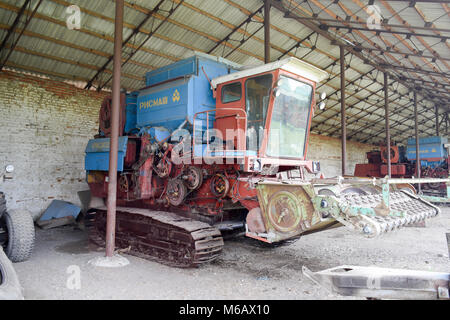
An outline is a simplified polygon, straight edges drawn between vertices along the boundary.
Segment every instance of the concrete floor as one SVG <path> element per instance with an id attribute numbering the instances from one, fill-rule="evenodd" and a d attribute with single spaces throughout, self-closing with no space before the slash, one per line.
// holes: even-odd
<path id="1" fill-rule="evenodd" d="M 408 227 L 375 239 L 365 239 L 342 227 L 306 236 L 291 245 L 272 249 L 264 248 L 254 244 L 251 239 L 242 238 L 227 241 L 221 258 L 212 263 L 196 269 L 178 269 L 126 255 L 130 262 L 128 266 L 114 269 L 94 267 L 87 262 L 91 259 L 100 256 L 103 252 L 88 252 L 85 232 L 73 227 L 63 227 L 50 230 L 37 230 L 36 235 L 37 239 L 35 251 L 30 260 L 14 265 L 23 288 L 25 299 L 355 299 L 335 295 L 316 285 L 302 275 L 300 268 L 304 265 L 312 270 L 317 271 L 345 264 L 349 265 L 372 266 L 450 272 L 449 254 L 445 233 L 450 232 L 450 208 L 443 208 L 440 216 L 427 221 L 427 228 Z M 72 281 L 78 269 L 80 273 L 80 288 L 73 288 L 76 283 Z"/>

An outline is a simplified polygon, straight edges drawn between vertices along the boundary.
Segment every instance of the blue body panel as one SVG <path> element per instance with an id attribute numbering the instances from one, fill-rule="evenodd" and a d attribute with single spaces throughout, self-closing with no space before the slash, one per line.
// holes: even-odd
<path id="1" fill-rule="evenodd" d="M 197 56 L 192 56 L 192 57 L 185 59 L 169 65 L 146 73 L 146 86 L 150 86 L 181 77 L 191 75 L 197 75 L 198 67 Z"/>
<path id="2" fill-rule="evenodd" d="M 432 144 L 436 143 L 439 144 L 443 144 L 447 143 L 447 138 L 439 136 L 433 136 L 429 137 L 424 137 L 420 138 L 419 136 L 419 144 Z M 415 138 L 409 138 L 407 142 L 408 145 L 415 145 Z"/>
<path id="3" fill-rule="evenodd" d="M 154 143 L 152 142 L 160 143 L 165 141 L 169 138 L 171 134 L 167 128 L 161 127 L 145 127 L 140 130 L 139 135 L 141 135 L 145 133 L 149 134 L 153 141 L 150 142 Z"/>
<path id="4" fill-rule="evenodd" d="M 216 102 L 208 78 L 211 79 L 237 71 L 241 67 L 224 59 L 201 54 L 197 54 L 191 57 L 147 73 L 146 78 L 146 88 L 126 95 L 126 119 L 124 131 L 126 135 L 136 134 L 140 135 L 147 133 L 151 136 L 152 142 L 158 142 L 165 141 L 177 129 L 182 126 L 192 134 L 194 115 L 199 112 L 216 109 Z M 85 167 L 87 171 L 97 170 L 102 171 L 109 171 L 109 138 L 90 140 L 86 148 Z M 203 154 L 205 147 L 202 140 L 206 127 L 206 114 L 201 114 L 196 121 L 196 132 L 194 136 L 199 139 L 195 154 Z M 126 136 L 119 138 L 118 171 L 123 171 L 128 139 Z M 214 121 L 214 111 L 208 115 L 208 127 L 213 129 Z"/>
<path id="5" fill-rule="evenodd" d="M 125 134 L 129 134 L 138 131 L 136 124 L 137 120 L 137 97 L 139 93 L 140 92 L 136 91 L 129 94 L 126 94 L 126 121 L 124 129 Z"/>
<path id="6" fill-rule="evenodd" d="M 152 86 L 141 91 L 137 100 L 137 127 L 165 127 L 172 132 L 187 120 L 192 126 L 195 113 L 215 109 L 216 103 L 208 80 L 204 73 L 206 73 L 209 79 L 215 78 L 236 71 L 227 64 L 205 57 L 197 55 L 151 72 L 146 74 L 146 84 Z"/>
<path id="7" fill-rule="evenodd" d="M 85 163 L 85 170 L 88 171 L 96 170 L 101 171 L 109 171 L 109 152 L 110 138 L 101 138 L 99 139 L 93 139 L 89 140 L 88 144 L 85 151 L 86 152 Z M 129 137 L 123 136 L 119 137 L 118 148 L 118 156 L 117 171 L 123 171 L 124 165 L 124 160 L 126 153 L 128 138 Z"/>
<path id="8" fill-rule="evenodd" d="M 53 200 L 50 205 L 43 214 L 38 221 L 47 221 L 53 219 L 61 218 L 69 216 L 73 216 L 76 219 L 81 210 L 81 208 L 75 205 L 65 201 L 59 200 Z"/>
<path id="9" fill-rule="evenodd" d="M 171 131 L 175 130 L 189 115 L 189 108 L 192 108 L 189 93 L 190 89 L 192 92 L 192 82 L 181 79 L 170 82 L 170 86 L 166 85 L 155 87 L 141 91 L 141 92 L 138 98 L 137 121 L 137 126 L 140 128 L 145 127 L 162 126 L 167 128 Z"/>
<path id="10" fill-rule="evenodd" d="M 435 136 L 433 137 L 419 138 L 419 148 L 420 160 L 426 161 L 433 158 L 434 159 L 439 158 L 443 160 L 447 157 L 447 153 L 444 147 L 448 140 L 444 137 Z M 406 155 L 408 160 L 412 161 L 416 161 L 416 150 L 415 139 L 408 139 L 407 151 Z M 436 160 L 434 160 L 430 162 L 436 162 Z M 438 162 L 442 161 L 437 161 Z"/>

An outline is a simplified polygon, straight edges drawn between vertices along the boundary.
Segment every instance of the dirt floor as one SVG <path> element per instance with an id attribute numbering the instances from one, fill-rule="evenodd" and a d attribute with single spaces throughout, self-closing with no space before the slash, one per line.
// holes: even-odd
<path id="1" fill-rule="evenodd" d="M 342 227 L 306 236 L 288 246 L 276 248 L 266 248 L 256 245 L 251 239 L 243 238 L 226 241 L 221 258 L 212 263 L 196 269 L 175 269 L 157 263 L 126 255 L 130 262 L 128 266 L 120 268 L 106 268 L 94 267 L 87 262 L 91 259 L 100 256 L 103 252 L 88 252 L 85 232 L 70 226 L 47 230 L 37 230 L 35 252 L 29 261 L 14 264 L 23 288 L 25 299 L 356 299 L 351 297 L 343 297 L 332 294 L 315 284 L 301 274 L 303 264 L 313 271 L 317 271 L 341 265 L 373 266 L 450 272 L 449 252 L 445 234 L 450 232 L 450 208 L 443 208 L 440 216 L 427 221 L 426 228 L 408 227 L 375 239 L 366 239 Z M 74 278 L 80 270 L 80 288 Z"/>

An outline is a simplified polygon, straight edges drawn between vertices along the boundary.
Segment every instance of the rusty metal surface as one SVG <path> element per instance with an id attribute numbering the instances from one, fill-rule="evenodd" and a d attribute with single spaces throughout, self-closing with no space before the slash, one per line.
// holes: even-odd
<path id="1" fill-rule="evenodd" d="M 345 63 L 345 56 L 344 47 L 340 46 L 340 89 L 341 115 L 341 155 L 342 159 L 341 163 L 342 171 L 342 175 L 346 175 L 347 155 L 347 151 L 346 142 L 347 138 L 346 111 L 345 80 L 345 70 L 346 72 Z"/>
<path id="2" fill-rule="evenodd" d="M 334 179 L 319 179 L 309 184 L 304 181 L 276 181 L 272 179 L 266 179 L 255 182 L 258 193 L 258 200 L 264 225 L 264 232 L 254 226 L 256 218 L 250 215 L 247 236 L 263 238 L 269 242 L 273 243 L 335 226 L 337 222 L 357 232 L 366 237 L 372 238 L 408 225 L 419 223 L 440 213 L 440 209 L 429 202 L 416 195 L 409 189 L 405 190 L 405 184 L 393 185 L 395 179 L 347 179 L 341 177 Z"/>
<path id="3" fill-rule="evenodd" d="M 303 274 L 314 282 L 335 293 L 346 296 L 356 296 L 369 298 L 388 299 L 425 299 L 429 300 L 442 299 L 449 300 L 449 291 L 450 273 L 397 269 L 373 267 L 345 266 L 346 265 L 328 269 L 318 272 L 313 272 L 303 265 L 302 270 Z"/>
<path id="4" fill-rule="evenodd" d="M 114 49 L 113 74 L 112 100 L 111 121 L 110 151 L 109 156 L 109 173 L 107 205 L 106 236 L 106 256 L 109 257 L 113 256 L 115 245 L 115 232 L 116 216 L 117 182 L 118 141 L 119 131 L 120 105 L 121 66 L 122 43 L 123 29 L 123 24 L 124 0 L 116 0 L 115 15 Z"/>
<path id="5" fill-rule="evenodd" d="M 220 255 L 223 245 L 223 241 L 220 231 L 206 223 L 182 217 L 170 212 L 152 211 L 144 209 L 118 207 L 116 221 L 116 243 L 118 248 L 129 250 L 129 254 L 175 267 L 196 267 L 201 264 L 213 261 Z M 99 246 L 104 246 L 106 214 L 104 207 L 86 217 L 90 243 Z"/>
<path id="6" fill-rule="evenodd" d="M 390 127 L 389 118 L 389 109 L 388 88 L 388 75 L 385 71 L 384 74 L 384 89 L 385 111 L 385 118 L 386 142 L 386 149 L 390 151 L 388 152 L 387 153 L 387 158 L 388 176 L 390 179 L 392 175 L 391 168 L 391 154 L 390 150 L 391 146 Z"/>
<path id="7" fill-rule="evenodd" d="M 257 207 L 249 211 L 246 218 L 246 223 L 249 231 L 251 232 L 258 233 L 262 233 L 266 232 L 263 219 L 262 216 L 261 208 Z"/>
<path id="8" fill-rule="evenodd" d="M 307 231 L 318 228 L 323 228 L 325 225 L 334 223 L 334 219 L 323 217 L 317 207 L 317 203 L 313 201 L 315 194 L 311 185 L 281 184 L 276 184 L 271 181 L 266 184 L 264 181 L 257 184 L 258 198 L 266 231 L 265 236 L 269 242 L 276 242 L 297 237 Z"/>

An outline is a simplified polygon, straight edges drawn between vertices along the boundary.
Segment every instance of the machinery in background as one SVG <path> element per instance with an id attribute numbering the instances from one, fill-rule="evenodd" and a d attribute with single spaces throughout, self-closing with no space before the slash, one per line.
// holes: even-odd
<path id="1" fill-rule="evenodd" d="M 432 300 L 450 300 L 450 273 L 415 270 L 396 269 L 388 268 L 353 266 L 344 265 L 316 272 L 310 271 L 307 267 L 303 266 L 302 271 L 305 276 L 317 284 L 325 288 L 331 292 L 345 296 L 357 296 L 372 299 Z"/>
<path id="2" fill-rule="evenodd" d="M 445 179 L 450 176 L 450 146 L 446 137 L 434 136 L 419 138 L 419 147 L 421 175 L 422 178 L 432 178 Z M 417 177 L 416 170 L 416 142 L 414 138 L 408 139 L 406 147 L 394 145 L 390 146 L 391 158 L 391 175 L 395 178 L 406 178 Z M 367 153 L 368 163 L 362 164 L 356 164 L 354 175 L 357 177 L 384 177 L 388 175 L 388 168 L 387 164 L 388 160 L 387 146 L 381 145 L 379 151 L 371 151 Z M 434 183 L 426 183 L 421 186 L 424 192 L 431 195 L 435 195 L 446 196 L 446 182 L 436 182 Z"/>
<path id="3" fill-rule="evenodd" d="M 251 68 L 243 68 L 221 58 L 203 55 L 195 56 L 147 73 L 145 89 L 122 95 L 122 107 L 120 125 L 116 221 L 116 246 L 128 249 L 131 254 L 179 267 L 191 267 L 216 259 L 222 250 L 223 236 L 238 233 L 271 244 L 298 239 L 301 235 L 343 225 L 368 237 L 373 237 L 434 216 L 440 212 L 438 208 L 410 193 L 402 191 L 402 186 L 393 181 L 337 178 L 331 179 L 306 179 L 306 172 L 319 173 L 319 163 L 306 159 L 311 121 L 316 108 L 323 109 L 325 96 L 316 97 L 315 90 L 317 83 L 327 78 L 327 73 L 294 57 Z M 106 199 L 108 187 L 111 100 L 107 97 L 100 108 L 100 132 L 86 147 L 85 167 L 87 174 L 87 182 L 94 197 Z M 107 211 L 104 205 L 89 210 L 86 220 L 91 242 L 104 245 Z"/>

